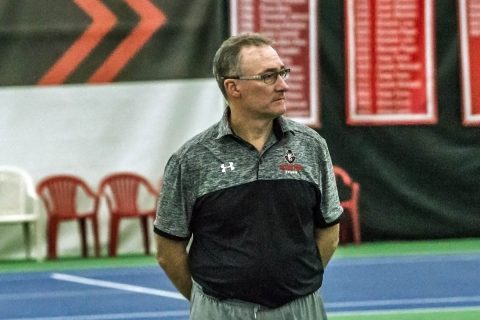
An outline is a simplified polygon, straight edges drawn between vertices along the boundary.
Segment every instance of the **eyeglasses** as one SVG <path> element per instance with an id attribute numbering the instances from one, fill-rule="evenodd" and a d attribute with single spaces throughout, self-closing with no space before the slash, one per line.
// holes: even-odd
<path id="1" fill-rule="evenodd" d="M 266 72 L 262 74 L 258 75 L 250 76 L 226 76 L 221 78 L 224 80 L 228 79 L 249 80 L 263 80 L 264 83 L 270 85 L 270 84 L 274 84 L 277 80 L 278 76 L 285 80 L 288 79 L 291 70 L 292 69 L 288 68 L 286 69 L 282 69 L 278 71 Z"/>

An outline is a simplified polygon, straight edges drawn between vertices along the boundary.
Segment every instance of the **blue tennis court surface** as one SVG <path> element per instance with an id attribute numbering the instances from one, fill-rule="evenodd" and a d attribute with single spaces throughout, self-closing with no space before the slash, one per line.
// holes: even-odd
<path id="1" fill-rule="evenodd" d="M 188 319 L 188 303 L 175 290 L 162 271 L 156 266 L 143 267 L 101 268 L 96 269 L 41 272 L 11 273 L 0 274 L 0 319 L 31 320 L 58 319 L 79 320 L 134 319 Z M 389 310 L 393 312 L 397 310 L 454 308 L 480 308 L 480 254 L 452 255 L 433 255 L 363 258 L 335 258 L 329 266 L 326 273 L 322 292 L 328 313 L 333 316 L 337 314 L 350 314 Z"/>

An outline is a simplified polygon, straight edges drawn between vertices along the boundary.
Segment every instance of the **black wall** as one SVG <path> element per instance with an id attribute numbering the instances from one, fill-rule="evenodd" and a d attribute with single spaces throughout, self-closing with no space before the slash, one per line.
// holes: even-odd
<path id="1" fill-rule="evenodd" d="M 427 126 L 406 126 L 354 127 L 345 125 L 345 81 L 343 1 L 325 0 L 320 2 L 319 22 L 321 83 L 320 92 L 322 100 L 322 128 L 318 131 L 328 141 L 333 162 L 345 168 L 361 185 L 361 219 L 363 240 L 406 239 L 426 239 L 480 236 L 480 128 L 469 128 L 461 125 L 461 100 L 459 64 L 459 49 L 457 19 L 457 1 L 436 1 L 435 8 L 436 30 L 436 69 L 439 117 L 438 124 Z"/>

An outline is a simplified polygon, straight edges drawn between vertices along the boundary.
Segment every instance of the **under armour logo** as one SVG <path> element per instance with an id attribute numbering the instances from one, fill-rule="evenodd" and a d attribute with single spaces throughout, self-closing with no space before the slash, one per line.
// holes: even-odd
<path id="1" fill-rule="evenodd" d="M 228 166 L 224 164 L 221 164 L 222 173 L 223 171 L 225 174 L 227 170 L 225 169 L 230 168 L 232 172 L 235 168 L 233 165 L 233 162 L 229 162 L 229 165 Z"/>

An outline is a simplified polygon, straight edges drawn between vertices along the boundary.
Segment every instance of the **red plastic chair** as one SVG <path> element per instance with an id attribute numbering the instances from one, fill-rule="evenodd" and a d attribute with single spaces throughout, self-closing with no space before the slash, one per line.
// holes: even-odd
<path id="1" fill-rule="evenodd" d="M 79 224 L 81 240 L 82 256 L 87 258 L 88 252 L 86 229 L 86 221 L 90 220 L 92 224 L 95 256 L 100 256 L 98 217 L 98 206 L 99 200 L 97 194 L 81 178 L 71 175 L 52 175 L 39 182 L 37 186 L 37 193 L 43 201 L 45 205 L 47 213 L 47 258 L 52 259 L 57 258 L 57 249 L 58 227 L 62 221 L 73 220 L 77 220 Z M 82 197 L 91 204 L 91 209 L 84 212 L 79 210 L 79 199 Z"/>
<path id="2" fill-rule="evenodd" d="M 106 198 L 108 207 L 110 214 L 109 256 L 116 256 L 117 252 L 119 227 L 121 219 L 128 218 L 138 218 L 140 221 L 145 254 L 150 254 L 150 239 L 149 235 L 150 229 L 148 222 L 148 218 L 154 218 L 156 213 L 155 202 L 151 208 L 145 209 L 141 209 L 139 205 L 142 191 L 146 191 L 146 195 L 150 195 L 155 200 L 158 196 L 158 192 L 147 179 L 135 173 L 125 172 L 111 174 L 103 178 L 99 187 L 99 193 L 101 198 Z"/>
<path id="3" fill-rule="evenodd" d="M 356 244 L 361 244 L 361 230 L 359 212 L 359 207 L 360 185 L 351 179 L 350 175 L 342 168 L 338 166 L 334 166 L 334 170 L 342 206 L 344 210 L 344 215 L 340 223 L 340 243 L 345 243 L 352 242 Z M 344 196 L 342 191 L 348 189 L 348 195 Z"/>

